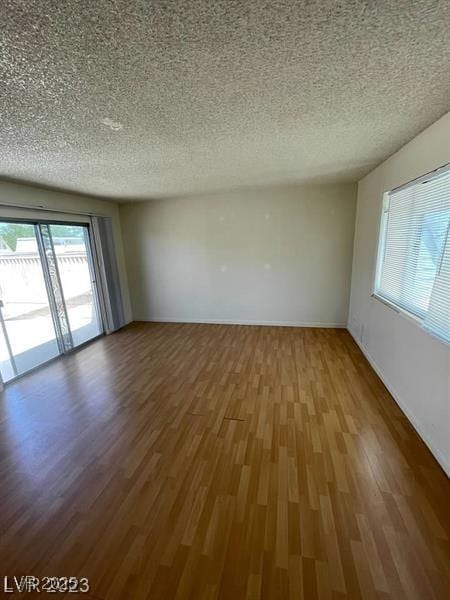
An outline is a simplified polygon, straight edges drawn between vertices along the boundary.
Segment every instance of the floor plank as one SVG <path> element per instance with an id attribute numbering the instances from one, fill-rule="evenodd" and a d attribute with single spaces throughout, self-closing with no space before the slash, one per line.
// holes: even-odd
<path id="1" fill-rule="evenodd" d="M 89 578 L 92 599 L 302 599 L 448 599 L 449 581 L 449 481 L 345 330 L 213 325 L 136 323 L 11 384 L 0 397 L 0 575 L 71 576 Z"/>

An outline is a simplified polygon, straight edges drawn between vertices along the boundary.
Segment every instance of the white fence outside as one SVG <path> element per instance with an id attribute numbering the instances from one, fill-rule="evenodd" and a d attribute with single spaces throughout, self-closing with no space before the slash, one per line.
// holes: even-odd
<path id="1" fill-rule="evenodd" d="M 38 310 L 48 308 L 48 298 L 40 258 L 36 253 L 22 254 L 10 254 L 0 255 L 0 298 L 4 304 L 3 315 L 5 319 L 12 318 Z M 91 292 L 91 279 L 86 254 L 79 252 L 78 253 L 57 255 L 58 266 L 63 290 L 66 301 L 69 305 L 72 299 Z"/>

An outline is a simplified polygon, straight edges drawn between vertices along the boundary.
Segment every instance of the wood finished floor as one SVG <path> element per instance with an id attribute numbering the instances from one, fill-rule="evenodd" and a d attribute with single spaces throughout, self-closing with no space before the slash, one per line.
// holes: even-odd
<path id="1" fill-rule="evenodd" d="M 421 600 L 449 598 L 449 482 L 345 330 L 179 324 L 134 324 L 10 385 L 0 397 L 0 575 L 51 575 L 89 577 L 93 599 L 287 599 L 376 599 Z"/>

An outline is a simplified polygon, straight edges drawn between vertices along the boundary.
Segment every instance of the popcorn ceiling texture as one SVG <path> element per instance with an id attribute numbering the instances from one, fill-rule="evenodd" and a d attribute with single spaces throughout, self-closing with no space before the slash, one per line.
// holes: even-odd
<path id="1" fill-rule="evenodd" d="M 1 10 L 0 177 L 115 199 L 133 199 L 188 194 L 249 185 L 304 181 L 355 181 L 450 109 L 450 3 L 446 0 L 315 1 L 275 0 L 185 0 L 181 1 L 112 0 L 3 0 Z"/>

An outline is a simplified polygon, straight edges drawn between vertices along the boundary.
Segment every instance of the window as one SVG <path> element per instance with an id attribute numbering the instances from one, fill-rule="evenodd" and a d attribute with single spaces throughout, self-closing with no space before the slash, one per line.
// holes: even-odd
<path id="1" fill-rule="evenodd" d="M 375 286 L 375 295 L 414 315 L 420 319 L 424 328 L 450 343 L 450 164 L 432 173 L 386 193 L 384 198 Z"/>

